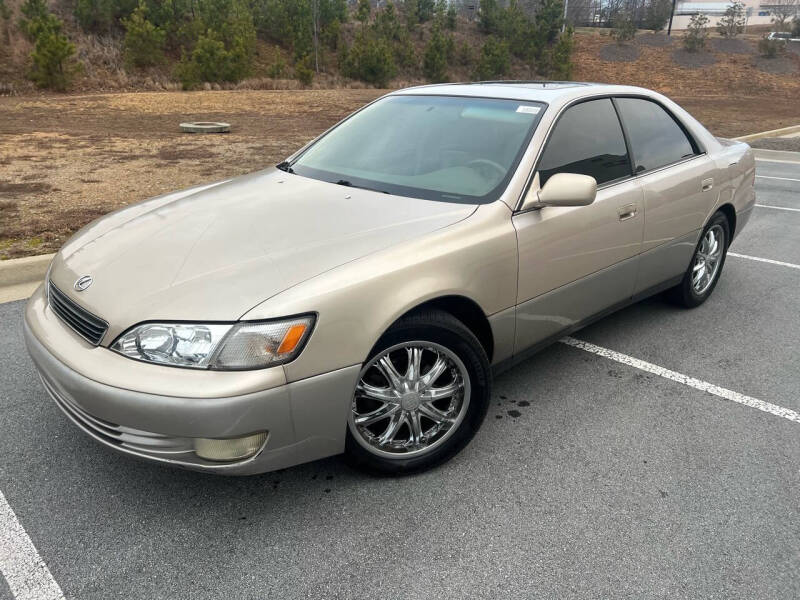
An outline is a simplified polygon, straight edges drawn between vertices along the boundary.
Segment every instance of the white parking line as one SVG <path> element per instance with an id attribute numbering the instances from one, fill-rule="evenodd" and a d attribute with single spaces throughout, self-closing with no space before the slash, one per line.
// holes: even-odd
<path id="1" fill-rule="evenodd" d="M 665 368 L 636 358 L 571 337 L 566 337 L 559 340 L 563 343 L 583 350 L 682 384 L 761 411 L 796 422 L 800 424 L 800 414 L 793 410 L 759 400 L 718 386 Z"/>
<path id="2" fill-rule="evenodd" d="M 13 595 L 16 600 L 64 600 L 63 592 L 45 564 L 2 493 L 0 491 L 0 570 L 5 578 Z"/>
<path id="3" fill-rule="evenodd" d="M 800 209 L 795 208 L 781 207 L 769 205 L 767 205 L 755 204 L 756 207 L 772 209 L 781 210 L 791 211 L 796 212 L 800 212 Z"/>
<path id="4" fill-rule="evenodd" d="M 780 177 L 768 176 L 756 175 L 756 178 L 769 179 L 788 181 L 800 182 L 800 179 L 792 178 Z"/>
<path id="5" fill-rule="evenodd" d="M 746 255 L 731 252 L 727 252 L 727 256 L 732 256 L 737 258 L 741 258 L 755 261 L 767 263 L 782 266 L 796 269 L 800 269 L 800 265 L 776 260 Z"/>

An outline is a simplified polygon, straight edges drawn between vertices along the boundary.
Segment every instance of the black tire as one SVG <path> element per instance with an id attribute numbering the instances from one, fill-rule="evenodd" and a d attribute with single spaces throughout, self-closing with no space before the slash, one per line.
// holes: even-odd
<path id="1" fill-rule="evenodd" d="M 704 303 L 712 294 L 721 275 L 730 242 L 730 227 L 727 217 L 721 212 L 716 212 L 705 226 L 699 240 L 689 265 L 680 284 L 668 290 L 666 294 L 668 299 L 675 304 L 688 308 L 694 308 Z M 705 236 L 714 227 L 720 227 L 724 236 L 719 264 L 710 284 L 700 294 L 695 290 L 692 280 L 694 267 Z"/>
<path id="2" fill-rule="evenodd" d="M 441 443 L 420 456 L 406 457 L 402 455 L 388 457 L 380 456 L 368 449 L 354 437 L 352 421 L 348 421 L 345 451 L 345 457 L 351 466 L 378 475 L 405 475 L 430 469 L 448 460 L 466 446 L 481 426 L 489 406 L 491 391 L 491 370 L 485 351 L 476 337 L 463 323 L 448 313 L 438 310 L 425 310 L 400 318 L 377 342 L 364 364 L 368 365 L 373 358 L 386 350 L 404 342 L 421 341 L 432 343 L 445 348 L 457 356 L 463 365 L 469 378 L 469 402 L 461 420 Z"/>

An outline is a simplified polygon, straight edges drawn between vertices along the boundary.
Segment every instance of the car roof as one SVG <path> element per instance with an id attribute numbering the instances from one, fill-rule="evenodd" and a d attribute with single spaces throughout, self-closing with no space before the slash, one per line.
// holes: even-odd
<path id="1" fill-rule="evenodd" d="M 419 86 L 395 91 L 389 95 L 443 95 L 490 98 L 499 98 L 526 101 L 536 101 L 556 104 L 585 96 L 635 94 L 653 96 L 653 92 L 644 88 L 629 86 L 582 82 L 562 81 L 482 81 L 473 83 L 442 84 Z"/>

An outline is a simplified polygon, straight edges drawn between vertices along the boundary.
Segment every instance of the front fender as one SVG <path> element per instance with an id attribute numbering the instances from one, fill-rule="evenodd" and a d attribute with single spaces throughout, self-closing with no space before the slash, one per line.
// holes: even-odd
<path id="1" fill-rule="evenodd" d="M 480 206 L 469 218 L 434 232 L 333 269 L 274 296 L 243 315 L 242 319 L 263 319 L 307 312 L 317 312 L 318 320 L 307 346 L 296 360 L 285 366 L 287 381 L 294 381 L 336 369 L 362 363 L 377 340 L 399 317 L 422 303 L 443 296 L 463 296 L 474 301 L 489 316 L 514 305 L 517 289 L 517 243 L 509 208 L 502 201 Z"/>

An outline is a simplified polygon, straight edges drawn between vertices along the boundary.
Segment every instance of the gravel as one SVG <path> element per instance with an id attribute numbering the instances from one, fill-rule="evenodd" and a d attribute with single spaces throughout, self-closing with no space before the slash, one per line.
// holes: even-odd
<path id="1" fill-rule="evenodd" d="M 645 33 L 636 37 L 637 43 L 655 47 L 665 47 L 673 44 L 673 38 L 661 33 Z"/>
<path id="2" fill-rule="evenodd" d="M 599 53 L 601 59 L 610 62 L 632 62 L 638 59 L 641 50 L 637 46 L 613 43 L 602 46 Z"/>
<path id="3" fill-rule="evenodd" d="M 690 52 L 684 49 L 678 49 L 673 52 L 672 55 L 673 60 L 679 65 L 686 68 L 702 68 L 714 64 L 716 60 L 713 55 L 708 52 L 703 51 L 695 52 Z"/>
<path id="4" fill-rule="evenodd" d="M 755 53 L 754 47 L 749 43 L 743 39 L 731 38 L 716 38 L 711 40 L 711 43 L 713 50 L 724 53 L 733 54 L 751 54 Z"/>

